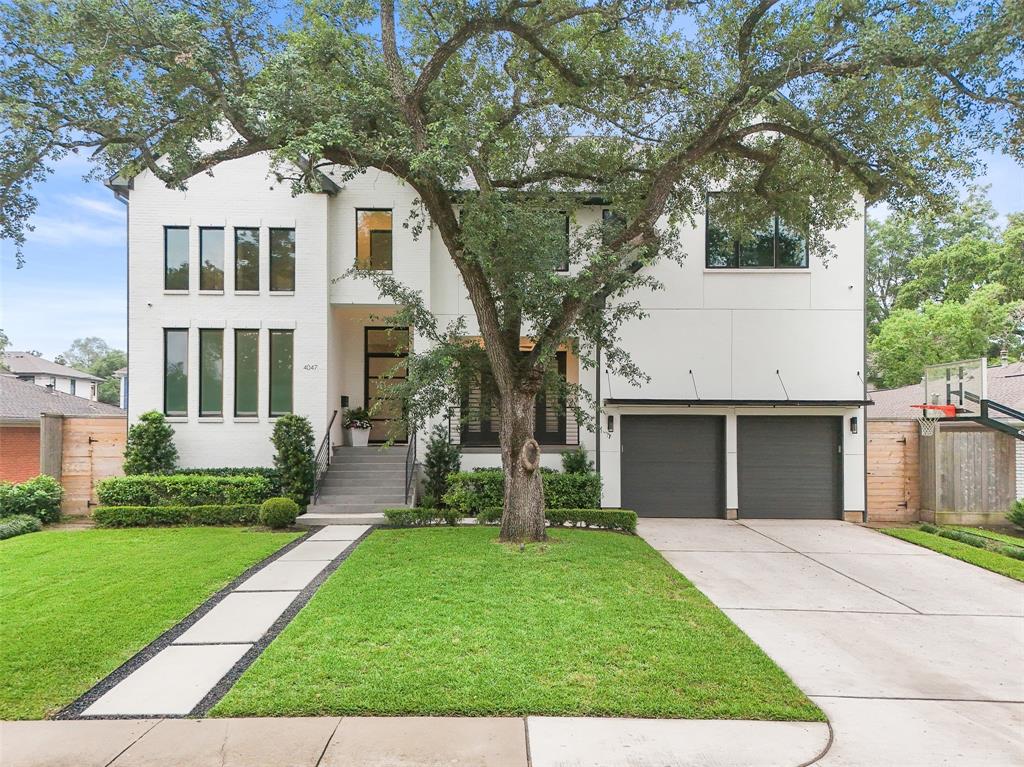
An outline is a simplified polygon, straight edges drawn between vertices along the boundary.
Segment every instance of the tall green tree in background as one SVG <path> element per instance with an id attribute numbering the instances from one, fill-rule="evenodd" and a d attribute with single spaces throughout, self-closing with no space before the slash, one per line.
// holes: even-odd
<path id="1" fill-rule="evenodd" d="M 316 187 L 318 170 L 328 170 L 343 182 L 371 168 L 393 174 L 416 192 L 422 208 L 410 225 L 416 233 L 431 225 L 446 247 L 473 306 L 472 324 L 441 325 L 414 292 L 381 276 L 377 288 L 398 303 L 421 341 L 409 363 L 409 379 L 418 385 L 406 411 L 416 424 L 453 399 L 460 380 L 486 374 L 495 385 L 505 483 L 502 540 L 539 540 L 545 538 L 539 447 L 534 439 L 534 399 L 552 383 L 558 348 L 577 343 L 585 365 L 599 342 L 608 368 L 638 382 L 643 378 L 617 342 L 622 322 L 643 315 L 630 295 L 656 284 L 647 267 L 661 258 L 683 258 L 675 228 L 702 216 L 708 189 L 730 189 L 719 210 L 727 236 L 746 240 L 775 211 L 821 256 L 830 255 L 825 231 L 844 225 L 858 209 L 859 194 L 899 211 L 937 197 L 951 198 L 976 172 L 975 153 L 984 147 L 1024 154 L 1023 4 L 1013 1 L 733 0 L 650 2 L 639 0 L 407 0 L 403 1 L 309 0 L 287 16 L 273 4 L 244 0 L 13 0 L 0 6 L 2 140 L 0 144 L 0 235 L 20 242 L 35 204 L 31 189 L 70 151 L 88 150 L 103 174 L 146 170 L 173 188 L 225 161 L 267 152 L 297 191 Z M 566 253 L 558 221 L 597 197 L 619 215 L 576 232 Z M 521 336 L 533 340 L 529 352 L 521 352 Z M 568 259 L 569 274 L 553 273 Z"/>
<path id="2" fill-rule="evenodd" d="M 114 375 L 115 371 L 128 365 L 125 351 L 111 348 L 106 341 L 98 337 L 86 337 L 74 340 L 68 350 L 58 357 L 56 361 L 91 374 L 103 379 L 97 388 L 99 401 L 117 406 L 120 402 L 120 382 Z"/>

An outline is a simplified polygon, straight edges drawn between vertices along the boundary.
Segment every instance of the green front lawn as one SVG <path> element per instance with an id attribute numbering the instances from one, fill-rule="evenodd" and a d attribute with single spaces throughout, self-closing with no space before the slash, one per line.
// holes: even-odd
<path id="1" fill-rule="evenodd" d="M 295 538 L 295 534 L 260 532 L 223 528 L 57 531 L 23 535 L 0 543 L 0 719 L 29 719 L 46 717 L 70 703 L 238 575 Z"/>
<path id="2" fill-rule="evenodd" d="M 551 543 L 520 548 L 497 543 L 495 528 L 376 530 L 335 573 L 213 711 L 218 716 L 403 715 L 570 715 L 788 720 L 824 720 L 823 714 L 747 636 L 641 538 L 603 532 L 551 530 Z"/>
<path id="3" fill-rule="evenodd" d="M 917 529 L 909 528 L 891 528 L 880 530 L 887 534 L 1005 576 L 1024 582 L 1024 562 L 990 550 L 978 548 L 962 542 L 949 539 Z M 967 532 L 977 532 L 972 529 Z"/>
<path id="4" fill-rule="evenodd" d="M 1024 547 L 1024 536 L 1005 533 L 985 528 L 966 526 L 955 526 L 955 529 L 959 530 L 992 540 L 1018 547 Z"/>

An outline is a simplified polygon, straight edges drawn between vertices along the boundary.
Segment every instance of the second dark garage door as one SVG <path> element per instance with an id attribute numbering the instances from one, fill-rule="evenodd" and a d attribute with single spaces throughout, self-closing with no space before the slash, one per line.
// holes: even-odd
<path id="1" fill-rule="evenodd" d="M 648 517 L 693 517 L 716 518 L 724 516 L 724 417 L 688 415 L 627 415 L 621 417 L 621 506 Z"/>
<path id="2" fill-rule="evenodd" d="M 841 519 L 842 499 L 842 457 L 840 450 L 843 418 L 808 416 L 741 416 L 737 418 L 738 518 Z"/>

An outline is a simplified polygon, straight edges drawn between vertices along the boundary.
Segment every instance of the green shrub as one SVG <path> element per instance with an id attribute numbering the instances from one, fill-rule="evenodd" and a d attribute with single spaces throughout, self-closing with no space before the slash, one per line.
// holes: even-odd
<path id="1" fill-rule="evenodd" d="M 592 472 L 594 468 L 594 463 L 590 460 L 586 451 L 582 446 L 577 446 L 574 450 L 563 452 L 561 458 L 563 472 L 567 474 L 584 474 Z"/>
<path id="2" fill-rule="evenodd" d="M 1024 549 L 1013 546 L 1004 546 L 998 550 L 1002 554 L 1009 557 L 1020 560 L 1024 560 Z"/>
<path id="3" fill-rule="evenodd" d="M 432 431 L 427 446 L 423 464 L 424 470 L 424 506 L 429 507 L 444 503 L 444 497 L 448 489 L 448 477 L 460 471 L 461 459 L 459 447 L 450 443 L 447 428 L 442 424 L 438 424 Z M 426 503 L 427 499 L 434 503 Z"/>
<path id="4" fill-rule="evenodd" d="M 139 422 L 129 428 L 126 443 L 123 466 L 125 473 L 129 475 L 147 474 L 174 471 L 177 463 L 178 453 L 173 441 L 174 431 L 162 413 L 155 411 L 148 411 L 140 415 Z"/>
<path id="5" fill-rule="evenodd" d="M 133 527 L 254 525 L 259 522 L 259 506 L 255 504 L 237 504 L 231 505 L 165 506 L 100 506 L 93 513 L 93 519 L 99 526 L 120 528 Z"/>
<path id="6" fill-rule="evenodd" d="M 313 490 L 315 474 L 314 437 L 310 422 L 307 418 L 292 414 L 277 418 L 271 439 L 275 449 L 274 464 L 279 474 L 282 495 L 290 498 L 301 507 L 305 507 Z"/>
<path id="7" fill-rule="evenodd" d="M 31 516 L 44 523 L 56 522 L 60 517 L 60 505 L 63 495 L 63 488 L 57 480 L 47 475 L 39 475 L 20 483 L 0 482 L 0 518 L 21 515 Z"/>
<path id="8" fill-rule="evenodd" d="M 453 526 L 458 524 L 463 515 L 454 509 L 408 508 L 397 508 L 393 509 L 385 509 L 383 512 L 390 525 L 398 527 L 414 527 L 445 524 Z"/>
<path id="9" fill-rule="evenodd" d="M 263 476 L 213 476 L 185 474 L 177 475 L 141 475 L 107 478 L 97 483 L 97 494 L 101 504 L 109 506 L 150 506 L 258 504 L 272 495 L 270 481 Z"/>
<path id="10" fill-rule="evenodd" d="M 300 512 L 298 504 L 290 498 L 284 497 L 278 497 L 265 500 L 259 509 L 259 519 L 262 525 L 275 529 L 281 529 L 292 526 Z"/>
<path id="11" fill-rule="evenodd" d="M 11 538 L 20 535 L 38 531 L 42 529 L 42 524 L 38 518 L 29 515 L 19 514 L 0 519 L 0 540 Z"/>
<path id="12" fill-rule="evenodd" d="M 942 528 L 936 533 L 942 537 L 960 542 L 977 548 L 984 549 L 988 549 L 988 543 L 985 538 L 962 531 Z"/>
<path id="13" fill-rule="evenodd" d="M 920 526 L 920 530 L 928 533 L 935 534 L 939 533 L 940 529 L 938 526 L 928 523 L 922 523 Z"/>
<path id="14" fill-rule="evenodd" d="M 500 468 L 468 472 L 460 472 L 449 476 L 449 489 L 444 498 L 446 505 L 459 510 L 466 516 L 474 516 L 484 509 L 503 506 L 504 473 Z M 545 505 L 550 508 L 597 508 L 600 504 L 600 479 L 595 473 L 571 474 L 548 472 L 543 475 Z"/>
<path id="15" fill-rule="evenodd" d="M 1020 499 L 1015 501 L 1007 515 L 1008 520 L 1017 527 L 1024 528 L 1024 499 Z"/>
<path id="16" fill-rule="evenodd" d="M 632 510 L 584 508 L 582 509 L 546 509 L 545 518 L 551 526 L 565 526 L 563 525 L 601 528 L 636 533 L 637 515 Z M 477 514 L 477 521 L 481 524 L 499 524 L 503 511 L 502 507 L 488 507 Z"/>
<path id="17" fill-rule="evenodd" d="M 272 467 L 216 467 L 214 468 L 179 468 L 172 472 L 164 472 L 168 474 L 214 476 L 263 476 L 270 484 L 270 497 L 281 496 L 281 484 L 280 475 L 277 469 Z"/>

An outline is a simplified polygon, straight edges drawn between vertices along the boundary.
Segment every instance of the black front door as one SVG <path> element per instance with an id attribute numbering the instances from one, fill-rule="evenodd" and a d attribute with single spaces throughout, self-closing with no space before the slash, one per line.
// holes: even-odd
<path id="1" fill-rule="evenodd" d="M 370 442 L 381 443 L 392 437 L 395 442 L 407 442 L 407 429 L 402 417 L 403 413 L 402 401 L 388 394 L 388 388 L 392 381 L 403 381 L 407 375 L 406 361 L 409 347 L 409 332 L 407 328 L 376 327 L 365 327 L 365 407 L 369 410 L 376 409 L 371 416 Z"/>

